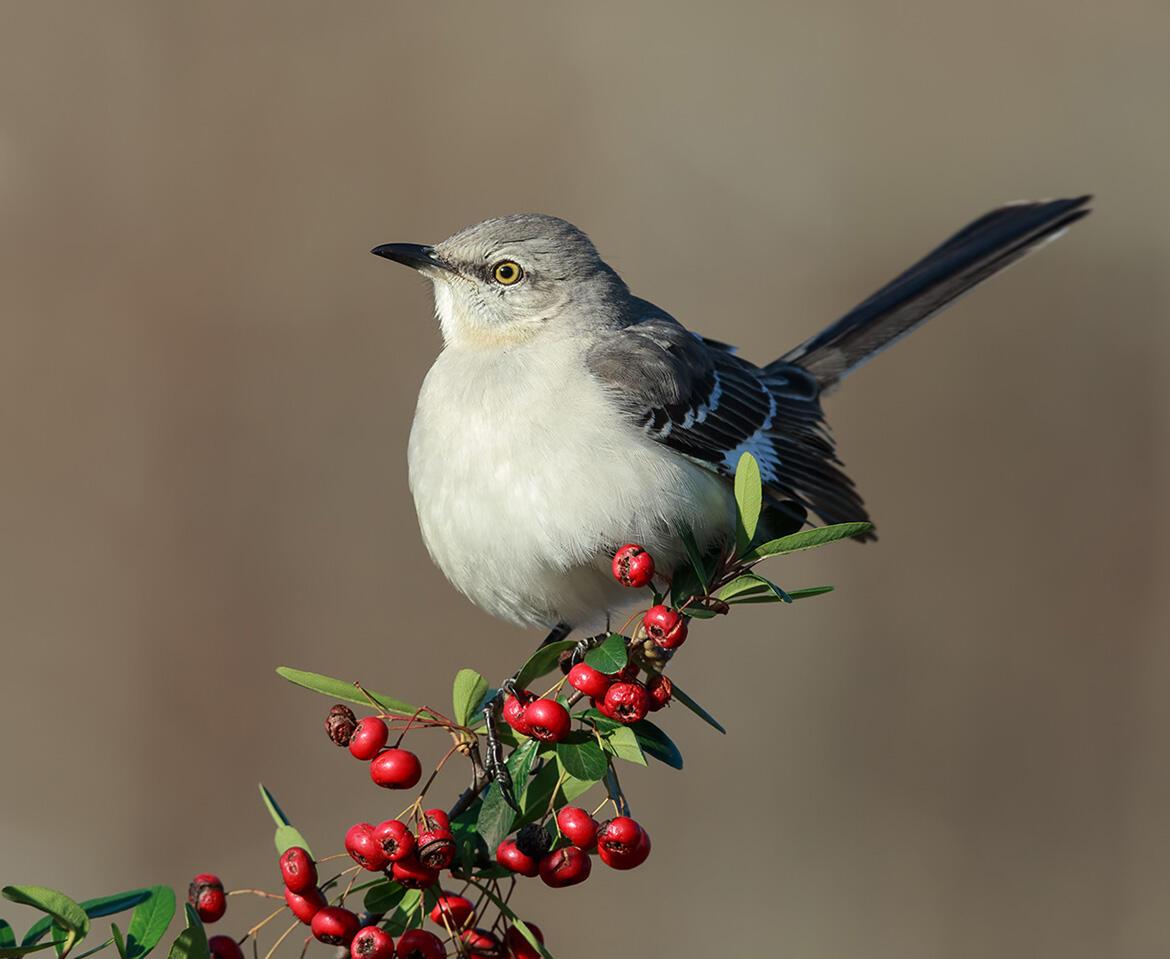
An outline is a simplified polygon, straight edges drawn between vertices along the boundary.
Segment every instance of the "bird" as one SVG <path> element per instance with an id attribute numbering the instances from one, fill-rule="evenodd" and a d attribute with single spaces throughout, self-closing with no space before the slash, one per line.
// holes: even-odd
<path id="1" fill-rule="evenodd" d="M 733 471 L 745 451 L 757 460 L 767 503 L 796 523 L 870 521 L 863 499 L 844 470 L 821 403 L 847 376 L 983 281 L 1047 243 L 1089 212 L 1090 196 L 1003 204 L 971 222 L 844 316 L 771 362 L 756 366 L 724 342 L 692 332 L 664 309 L 634 294 L 583 231 L 556 216 L 524 213 L 487 219 L 434 244 L 389 243 L 370 252 L 412 268 L 431 282 L 443 347 L 422 383 L 408 444 L 409 482 L 425 547 L 446 578 L 478 607 L 516 625 L 549 629 L 549 641 L 600 627 L 632 601 L 611 573 L 613 552 L 626 542 L 643 545 L 666 578 L 686 560 L 685 530 L 702 550 L 715 549 L 735 536 Z"/>

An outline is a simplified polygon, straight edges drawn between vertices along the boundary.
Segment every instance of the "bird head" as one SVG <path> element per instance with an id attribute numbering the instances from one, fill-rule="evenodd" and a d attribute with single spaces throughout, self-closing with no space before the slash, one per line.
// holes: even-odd
<path id="1" fill-rule="evenodd" d="M 530 339 L 550 329 L 572 332 L 574 322 L 604 323 L 629 297 L 624 283 L 599 255 L 585 233 L 560 218 L 537 214 L 516 214 L 482 221 L 434 245 L 387 244 L 376 247 L 370 252 L 415 269 L 434 283 L 436 314 L 447 344 L 478 346 L 505 346 Z"/>

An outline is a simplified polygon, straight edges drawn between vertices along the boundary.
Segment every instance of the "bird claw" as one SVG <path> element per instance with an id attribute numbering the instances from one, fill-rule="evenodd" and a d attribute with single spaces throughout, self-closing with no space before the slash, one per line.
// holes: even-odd
<path id="1" fill-rule="evenodd" d="M 571 651 L 570 658 L 570 665 L 575 665 L 582 661 L 587 653 L 601 645 L 607 639 L 607 634 L 600 634 L 595 636 L 583 638 L 577 641 Z"/>
<path id="2" fill-rule="evenodd" d="M 486 749 L 484 757 L 484 771 L 489 781 L 495 783 L 506 803 L 516 812 L 520 812 L 514 790 L 514 783 L 503 757 L 503 749 L 496 730 L 496 724 L 499 719 L 504 695 L 511 685 L 511 679 L 501 686 L 501 690 L 484 708 Z"/>

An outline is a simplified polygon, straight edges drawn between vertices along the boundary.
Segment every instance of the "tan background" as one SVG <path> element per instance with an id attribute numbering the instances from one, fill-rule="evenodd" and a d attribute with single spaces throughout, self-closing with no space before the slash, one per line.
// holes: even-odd
<path id="1" fill-rule="evenodd" d="M 273 883 L 273 849 L 254 783 L 266 780 L 319 848 L 338 847 L 347 823 L 396 811 L 320 733 L 325 701 L 282 684 L 270 670 L 280 662 L 368 680 L 376 688 L 442 704 L 457 665 L 502 677 L 538 638 L 482 616 L 449 588 L 423 554 L 406 486 L 404 449 L 416 390 L 439 344 L 424 283 L 365 252 L 377 242 L 435 240 L 483 216 L 528 208 L 562 214 L 586 228 L 634 287 L 692 325 L 765 361 L 819 328 L 971 217 L 1005 199 L 1096 191 L 1098 212 L 1057 245 L 992 284 L 857 376 L 828 405 L 846 459 L 883 529 L 876 547 L 842 546 L 772 567 L 785 586 L 835 582 L 840 592 L 792 610 L 751 609 L 696 632 L 674 674 L 730 726 L 726 741 L 678 710 L 666 719 L 689 757 L 685 775 L 659 767 L 624 777 L 656 852 L 639 874 L 601 873 L 575 893 L 526 887 L 521 908 L 545 927 L 557 955 L 864 957 L 1154 957 L 1170 950 L 1170 418 L 1168 297 L 1170 16 L 1163 2 L 721 4 L 54 3 L 4 3 L 0 59 L 0 412 L 4 455 L 0 504 L 0 880 L 58 884 L 83 897 L 214 868 L 234 884 Z"/>

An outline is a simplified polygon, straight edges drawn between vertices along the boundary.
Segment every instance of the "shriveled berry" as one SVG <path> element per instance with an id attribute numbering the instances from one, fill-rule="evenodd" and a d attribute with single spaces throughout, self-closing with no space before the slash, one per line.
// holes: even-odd
<path id="1" fill-rule="evenodd" d="M 422 889 L 430 887 L 438 881 L 439 871 L 423 865 L 416 856 L 412 855 L 393 863 L 390 872 L 392 878 L 403 886 L 412 889 Z"/>
<path id="2" fill-rule="evenodd" d="M 383 720 L 377 717 L 367 716 L 360 720 L 350 738 L 348 746 L 350 752 L 355 758 L 365 761 L 369 761 L 376 757 L 386 744 L 389 734 L 388 728 Z"/>
<path id="3" fill-rule="evenodd" d="M 515 841 L 518 849 L 526 855 L 538 860 L 550 850 L 552 843 L 552 838 L 547 829 L 536 823 L 530 823 L 518 830 Z"/>
<path id="4" fill-rule="evenodd" d="M 512 959 L 541 959 L 541 954 L 517 926 L 509 926 L 505 938 L 505 943 L 509 950 Z M 540 929 L 534 923 L 525 921 L 524 925 L 536 940 L 542 944 L 544 943 L 544 938 Z"/>
<path id="5" fill-rule="evenodd" d="M 473 903 L 464 896 L 448 893 L 444 893 L 437 898 L 436 904 L 430 913 L 430 919 L 437 924 L 449 926 L 457 930 L 475 923 L 476 917 Z"/>
<path id="6" fill-rule="evenodd" d="M 412 854 L 415 849 L 415 838 L 407 826 L 398 819 L 384 821 L 374 828 L 374 837 L 380 846 L 385 857 L 388 862 L 397 862 Z"/>
<path id="7" fill-rule="evenodd" d="M 513 839 L 506 839 L 497 846 L 496 861 L 505 868 L 515 873 L 529 877 L 536 877 L 539 873 L 539 860 L 523 853 Z"/>
<path id="8" fill-rule="evenodd" d="M 325 944 L 339 946 L 349 946 L 358 931 L 360 923 L 358 917 L 350 910 L 336 906 L 327 906 L 317 912 L 311 923 L 311 929 L 314 937 Z"/>
<path id="9" fill-rule="evenodd" d="M 354 861 L 365 869 L 374 872 L 384 869 L 388 861 L 381 845 L 376 839 L 374 826 L 369 823 L 357 823 L 350 827 L 345 836 L 344 844 L 347 852 Z"/>
<path id="10" fill-rule="evenodd" d="M 489 957 L 505 957 L 504 946 L 494 933 L 483 929 L 467 929 L 461 935 L 464 945 L 472 956 Z"/>
<path id="11" fill-rule="evenodd" d="M 379 786 L 392 789 L 408 789 L 416 785 L 421 778 L 422 770 L 417 756 L 409 751 L 397 748 L 382 751 L 370 764 L 371 779 Z"/>
<path id="12" fill-rule="evenodd" d="M 542 880 L 551 887 L 558 888 L 579 884 L 587 879 L 591 870 L 591 861 L 587 854 L 576 846 L 569 846 L 549 852 L 540 862 L 539 873 Z"/>
<path id="13" fill-rule="evenodd" d="M 664 605 L 655 605 L 643 616 L 643 625 L 647 633 L 656 644 L 662 648 L 672 650 L 682 645 L 687 636 L 688 624 L 686 616 Z"/>
<path id="14" fill-rule="evenodd" d="M 650 712 L 656 712 L 670 703 L 673 693 L 672 681 L 664 675 L 658 674 L 649 678 L 645 685 L 649 700 L 648 708 Z"/>
<path id="15" fill-rule="evenodd" d="M 426 829 L 433 830 L 443 829 L 450 830 L 450 819 L 446 811 L 438 808 L 424 810 L 423 815 L 423 821 Z"/>
<path id="16" fill-rule="evenodd" d="M 598 832 L 598 853 L 603 862 L 612 868 L 619 870 L 628 870 L 641 865 L 649 856 L 651 849 L 650 836 L 635 820 L 628 817 L 618 816 L 604 824 Z"/>
<path id="17" fill-rule="evenodd" d="M 592 816 L 585 810 L 578 807 L 565 806 L 557 814 L 557 823 L 562 834 L 574 845 L 586 851 L 590 850 L 596 845 L 598 825 Z"/>
<path id="18" fill-rule="evenodd" d="M 392 937 L 376 925 L 369 925 L 359 930 L 352 940 L 350 947 L 351 959 L 392 959 L 394 952 L 394 945 Z"/>
<path id="19" fill-rule="evenodd" d="M 285 888 L 285 899 L 289 908 L 302 923 L 309 924 L 318 911 L 324 908 L 327 904 L 323 894 L 318 888 L 314 887 L 300 894 L 295 893 Z"/>
<path id="20" fill-rule="evenodd" d="M 640 683 L 636 682 L 617 682 L 610 686 L 603 699 L 598 702 L 597 708 L 603 715 L 625 724 L 633 723 L 644 718 L 649 709 L 649 697 L 645 687 Z"/>
<path id="21" fill-rule="evenodd" d="M 438 870 L 450 866 L 454 859 L 456 849 L 452 832 L 445 828 L 421 831 L 416 838 L 416 850 L 419 860 L 425 867 Z"/>
<path id="22" fill-rule="evenodd" d="M 208 938 L 208 948 L 211 956 L 215 959 L 243 959 L 243 953 L 236 940 L 229 936 L 223 935 L 217 935 Z"/>
<path id="23" fill-rule="evenodd" d="M 403 933 L 399 940 L 397 948 L 397 959 L 445 959 L 445 949 L 442 941 L 432 933 L 426 930 L 418 929 L 412 929 Z"/>
<path id="24" fill-rule="evenodd" d="M 532 737 L 542 742 L 559 743 L 571 730 L 571 717 L 567 709 L 560 703 L 551 699 L 538 699 L 526 706 L 522 718 L 529 728 Z"/>
<path id="25" fill-rule="evenodd" d="M 588 696 L 595 697 L 603 697 L 612 681 L 608 675 L 585 663 L 579 663 L 570 669 L 568 676 L 568 683 L 575 689 Z"/>
<path id="26" fill-rule="evenodd" d="M 654 562 L 650 554 L 637 544 L 626 544 L 617 550 L 613 558 L 612 571 L 615 578 L 626 587 L 639 588 L 649 585 L 654 576 Z"/>
<path id="27" fill-rule="evenodd" d="M 533 699 L 532 695 L 525 690 L 518 690 L 516 694 L 506 696 L 501 713 L 508 725 L 516 731 L 526 736 L 531 735 L 531 730 L 525 718 L 525 708 Z"/>
<path id="28" fill-rule="evenodd" d="M 286 888 L 295 893 L 303 893 L 317 884 L 318 876 L 315 864 L 308 852 L 303 848 L 298 846 L 287 849 L 280 857 L 279 864 L 282 880 Z"/>
<path id="29" fill-rule="evenodd" d="M 350 708 L 343 704 L 335 704 L 330 710 L 325 721 L 325 728 L 330 740 L 340 747 L 347 746 L 357 724 L 356 716 Z"/>
<path id="30" fill-rule="evenodd" d="M 218 921 L 226 911 L 226 898 L 223 885 L 219 877 L 213 874 L 199 874 L 194 877 L 189 886 L 188 900 L 204 923 L 209 924 Z"/>

